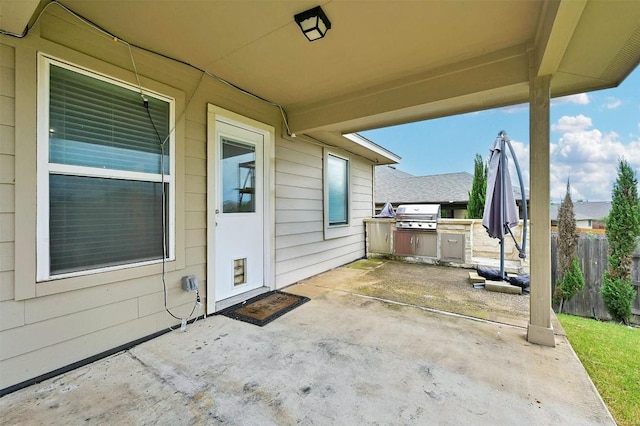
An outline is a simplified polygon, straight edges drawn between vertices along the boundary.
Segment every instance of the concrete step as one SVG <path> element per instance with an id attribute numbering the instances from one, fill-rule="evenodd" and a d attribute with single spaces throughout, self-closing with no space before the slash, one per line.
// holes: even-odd
<path id="1" fill-rule="evenodd" d="M 469 281 L 471 284 L 480 283 L 485 283 L 485 278 L 478 275 L 476 271 L 470 271 L 469 274 Z"/>
<path id="2" fill-rule="evenodd" d="M 485 283 L 485 289 L 489 291 L 499 292 L 511 294 L 522 294 L 522 288 L 508 284 L 509 283 L 498 281 L 493 281 L 487 280 Z"/>

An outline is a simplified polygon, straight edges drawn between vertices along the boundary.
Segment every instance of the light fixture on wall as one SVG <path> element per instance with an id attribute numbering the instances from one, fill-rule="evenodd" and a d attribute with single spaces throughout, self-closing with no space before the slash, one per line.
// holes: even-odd
<path id="1" fill-rule="evenodd" d="M 295 15 L 294 18 L 302 31 L 309 41 L 314 41 L 323 38 L 328 30 L 331 28 L 331 23 L 320 6 L 318 6 Z"/>

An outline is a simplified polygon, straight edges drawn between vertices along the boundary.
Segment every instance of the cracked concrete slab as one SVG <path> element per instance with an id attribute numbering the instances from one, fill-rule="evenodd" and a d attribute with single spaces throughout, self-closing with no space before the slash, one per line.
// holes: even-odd
<path id="1" fill-rule="evenodd" d="M 525 329 L 516 325 L 442 314 L 405 303 L 392 303 L 356 291 L 364 282 L 375 283 L 378 278 L 372 271 L 385 272 L 380 268 L 359 270 L 342 267 L 291 287 L 287 290 L 312 296 L 312 300 L 262 328 L 216 315 L 188 326 L 186 333 L 176 330 L 126 351 L 0 398 L 1 424 L 156 424 L 179 425 L 213 424 L 308 425 L 343 424 L 406 424 L 473 425 L 550 424 L 576 425 L 615 424 L 565 337 L 556 334 L 556 349 L 529 344 L 525 339 Z M 421 274 L 436 275 L 438 270 L 422 269 Z"/>

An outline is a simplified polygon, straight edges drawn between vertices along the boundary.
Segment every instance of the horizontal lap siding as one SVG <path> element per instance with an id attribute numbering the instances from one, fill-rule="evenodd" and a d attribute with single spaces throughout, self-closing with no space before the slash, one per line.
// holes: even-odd
<path id="1" fill-rule="evenodd" d="M 0 44 L 0 334 L 5 330 L 23 326 L 25 322 L 24 318 L 25 306 L 24 301 L 14 301 L 14 279 L 15 257 L 14 253 L 15 241 L 15 189 L 14 185 L 15 177 L 15 52 L 12 47 Z M 4 346 L 4 342 L 0 340 L 0 347 Z"/>
<path id="2" fill-rule="evenodd" d="M 346 153 L 340 153 L 350 158 L 351 188 L 351 220 L 348 236 L 324 240 L 323 191 L 323 147 L 300 140 L 293 141 L 281 140 L 276 146 L 276 199 L 275 203 L 276 227 L 275 245 L 276 249 L 276 287 L 280 288 L 362 257 L 364 253 L 364 229 L 362 219 L 371 215 L 372 207 L 372 166 L 370 162 Z"/>
<path id="3" fill-rule="evenodd" d="M 46 14 L 41 18 L 43 40 L 39 41 L 35 30 L 28 45 L 21 40 L 3 39 L 1 44 L 0 86 L 0 389 L 10 386 L 162 330 L 180 322 L 165 312 L 162 276 L 158 273 L 136 278 L 126 272 L 118 275 L 117 281 L 96 285 L 90 285 L 98 276 L 88 275 L 79 280 L 90 287 L 17 301 L 14 267 L 15 237 L 22 234 L 15 226 L 15 195 L 14 174 L 22 168 L 35 171 L 35 164 L 15 164 L 15 96 L 20 93 L 15 87 L 16 51 L 31 57 L 35 68 L 37 50 L 121 79 L 123 71 L 131 69 L 131 61 L 127 50 L 97 34 L 76 20 L 64 21 Z M 168 263 L 166 279 L 168 308 L 177 316 L 186 318 L 195 306 L 195 294 L 182 291 L 181 280 L 184 275 L 195 275 L 198 279 L 203 300 L 206 296 L 206 275 L 207 103 L 211 102 L 277 127 L 280 118 L 278 110 L 227 87 L 184 66 L 133 50 L 143 85 L 158 83 L 173 88 L 183 95 L 182 108 L 176 109 L 176 120 L 181 133 L 176 133 L 176 197 L 176 239 L 182 242 L 176 255 L 179 261 Z M 203 307 L 195 310 L 195 316 L 204 313 Z M 22 143 L 35 144 L 35 140 L 27 140 Z M 184 103 L 191 100 L 186 112 Z M 29 84 L 37 84 L 35 78 Z"/>
<path id="4" fill-rule="evenodd" d="M 36 377 L 73 362 L 77 360 L 81 360 L 135 340 L 143 336 L 151 335 L 161 329 L 165 329 L 166 312 L 159 312 L 154 314 L 129 321 L 117 323 L 105 328 L 96 328 L 98 321 L 90 317 L 87 321 L 93 325 L 91 333 L 83 334 L 50 345 L 41 347 L 3 361 L 0 364 L 3 385 L 8 384 L 15 384 L 30 378 Z M 191 311 L 192 302 L 182 305 L 175 306 L 175 311 Z M 123 304 L 114 304 L 112 308 L 119 308 L 117 314 L 127 316 L 128 312 L 122 312 Z M 60 360 L 63 354 L 67 355 L 69 360 L 60 365 L 54 360 Z"/>
<path id="5" fill-rule="evenodd" d="M 15 274 L 15 239 L 25 233 L 15 227 L 15 175 L 36 169 L 32 162 L 17 164 L 15 149 L 15 107 L 17 94 L 15 69 L 27 55 L 33 55 L 33 70 L 37 50 L 77 64 L 86 66 L 104 74 L 122 78 L 132 68 L 128 51 L 91 30 L 79 21 L 45 13 L 41 20 L 40 41 L 35 30 L 27 43 L 21 40 L 5 39 L 1 40 L 0 83 L 0 389 L 10 386 L 175 325 L 178 321 L 165 312 L 162 278 L 159 273 L 135 278 L 128 272 L 119 274 L 116 280 L 102 284 L 100 274 L 87 276 L 77 281 L 89 287 L 16 301 L 15 288 L 21 288 L 16 279 L 26 274 Z M 183 94 L 187 110 L 176 110 L 176 118 L 182 131 L 176 135 L 177 161 L 176 189 L 177 203 L 176 239 L 181 241 L 176 261 L 168 265 L 166 278 L 168 307 L 178 316 L 187 316 L 194 307 L 194 294 L 181 290 L 181 277 L 192 274 L 198 278 L 202 297 L 206 299 L 207 223 L 206 201 L 207 181 L 207 103 L 211 103 L 275 127 L 278 136 L 281 118 L 278 110 L 190 69 L 163 59 L 133 51 L 143 85 L 158 83 L 174 88 Z M 351 156 L 351 225 L 347 237 L 324 240 L 323 217 L 323 147 L 300 140 L 290 141 L 275 137 L 275 270 L 277 287 L 282 287 L 361 257 L 364 253 L 364 230 L 361 219 L 371 216 L 372 172 L 371 162 Z M 33 103 L 35 117 L 35 100 L 21 99 L 23 104 Z M 20 143 L 35 144 L 35 140 L 25 140 Z"/>
<path id="6" fill-rule="evenodd" d="M 15 73 L 11 68 L 11 79 L 7 75 L 8 66 L 13 64 L 14 47 L 2 45 L 2 71 L 0 99 L 2 106 L 0 168 L 0 388 L 6 387 L 164 329 L 179 322 L 165 312 L 162 276 L 157 274 L 14 302 L 13 243 L 14 235 L 18 233 L 14 224 L 14 170 L 19 166 L 14 159 L 14 96 L 12 80 Z M 206 100 L 200 98 L 198 111 L 193 121 L 186 115 L 183 134 L 176 136 L 177 149 L 176 164 L 182 162 L 182 171 L 176 177 L 176 194 L 181 201 L 176 206 L 176 213 L 183 218 L 177 225 L 176 239 L 182 238 L 184 242 L 182 252 L 176 254 L 181 261 L 167 266 L 167 306 L 178 317 L 188 317 L 195 304 L 195 295 L 181 290 L 181 278 L 186 275 L 197 275 L 205 297 L 206 256 L 206 124 L 199 122 L 198 114 L 205 116 Z M 105 61 L 109 54 L 98 50 L 91 55 Z M 173 68 L 175 76 L 179 74 L 180 66 L 167 66 L 162 68 Z M 139 61 L 138 66 L 145 69 L 145 61 Z M 195 311 L 196 315 L 203 313 L 201 308 Z M 170 81 L 159 81 L 165 85 Z M 90 274 L 85 280 L 93 279 Z"/>
<path id="7" fill-rule="evenodd" d="M 194 269 L 198 272 L 191 274 L 181 271 L 180 277 L 187 275 L 196 275 L 203 295 L 206 295 L 206 242 L 206 178 L 207 174 L 206 161 L 207 150 L 206 145 L 206 124 L 191 119 L 189 114 L 185 124 L 185 171 L 184 180 L 185 202 L 185 267 Z M 165 297 L 157 293 L 140 301 L 141 312 L 147 314 L 153 314 L 153 307 L 164 302 L 158 297 Z M 173 297 L 183 297 L 186 293 L 182 291 L 181 286 L 176 286 Z M 171 293 L 168 298 L 172 298 Z"/>
<path id="8" fill-rule="evenodd" d="M 283 140 L 276 143 L 275 154 L 276 159 L 275 188 L 276 197 L 275 204 L 275 234 L 276 286 L 280 287 L 290 283 L 281 283 L 280 276 L 283 271 L 282 257 L 286 250 L 295 250 L 313 244 L 317 244 L 323 240 L 322 189 L 322 174 L 323 160 L 321 147 L 301 141 L 294 142 Z M 298 259 L 299 263 L 309 262 L 309 256 L 301 255 Z"/>

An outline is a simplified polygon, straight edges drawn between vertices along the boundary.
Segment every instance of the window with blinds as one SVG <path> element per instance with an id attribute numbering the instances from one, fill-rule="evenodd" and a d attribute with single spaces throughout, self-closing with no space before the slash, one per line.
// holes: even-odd
<path id="1" fill-rule="evenodd" d="M 39 141 L 38 188 L 38 279 L 43 280 L 152 262 L 173 257 L 173 222 L 174 202 L 173 143 L 171 135 L 174 100 L 144 91 L 148 104 L 148 112 L 139 88 L 42 56 L 40 61 L 41 71 L 40 100 L 46 108 L 41 108 Z"/>
<path id="2" fill-rule="evenodd" d="M 327 162 L 326 179 L 327 183 L 328 211 L 328 224 L 331 226 L 348 224 L 348 196 L 349 192 L 348 183 L 348 160 L 328 153 Z"/>

